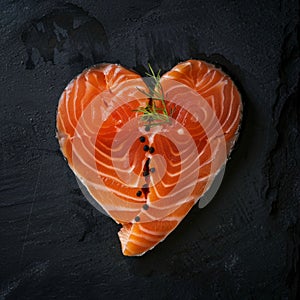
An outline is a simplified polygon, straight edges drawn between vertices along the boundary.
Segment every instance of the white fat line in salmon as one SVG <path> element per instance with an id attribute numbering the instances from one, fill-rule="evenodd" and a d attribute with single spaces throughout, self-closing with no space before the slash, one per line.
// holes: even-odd
<path id="1" fill-rule="evenodd" d="M 215 75 L 216 77 L 217 73 L 215 70 L 209 70 L 209 72 L 208 70 L 204 76 L 203 76 L 202 80 L 198 83 L 196 83 L 196 88 L 197 92 L 199 90 L 199 86 L 201 86 L 200 90 L 205 90 L 205 88 L 209 85 L 215 80 Z M 206 77 L 210 76 L 209 80 L 202 86 L 201 85 L 206 78 Z M 212 73 L 214 74 L 211 74 Z"/>
<path id="2" fill-rule="evenodd" d="M 95 175 L 100 171 L 100 175 L 107 176 L 117 181 L 122 184 L 123 184 L 123 182 L 118 180 L 116 177 L 112 177 L 110 176 L 106 173 L 101 172 L 101 171 L 96 169 L 86 163 L 86 161 L 82 160 L 75 149 L 76 149 L 76 146 L 73 150 L 74 152 L 83 164 L 89 168 L 90 168 L 91 171 L 95 171 Z M 116 169 L 112 166 L 107 165 L 100 161 L 96 161 L 99 163 L 99 166 L 102 166 L 111 170 L 112 170 Z M 181 169 L 181 171 L 177 173 L 174 173 L 172 174 L 168 172 L 168 175 L 174 177 L 177 175 L 181 174 L 179 173 L 186 171 Z M 90 155 L 91 158 L 94 159 L 94 156 L 88 151 L 84 154 Z M 206 165 L 212 161 L 212 159 L 209 161 L 205 161 L 207 162 L 199 167 L 202 167 Z M 186 166 L 189 167 L 193 166 L 194 162 L 190 162 L 190 165 Z M 118 169 L 118 171 L 122 172 L 123 171 L 122 169 Z M 85 143 L 82 143 L 84 149 L 85 147 Z M 182 161 L 181 160 L 180 165 L 182 164 Z M 200 156 L 201 155 L 198 155 L 198 159 Z M 108 156 L 107 158 L 109 158 Z"/>
<path id="3" fill-rule="evenodd" d="M 154 236 L 158 236 L 160 237 L 165 235 L 165 232 L 159 231 L 154 231 L 147 229 L 144 227 L 143 223 L 140 223 L 139 228 L 142 231 L 146 233 Z"/>

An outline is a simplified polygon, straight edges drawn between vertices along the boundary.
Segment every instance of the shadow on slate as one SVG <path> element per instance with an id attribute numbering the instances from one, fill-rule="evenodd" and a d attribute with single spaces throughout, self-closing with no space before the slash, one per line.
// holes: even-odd
<path id="1" fill-rule="evenodd" d="M 103 60 L 109 48 L 108 41 L 103 27 L 99 21 L 89 15 L 79 7 L 71 4 L 68 4 L 58 7 L 50 13 L 40 19 L 33 21 L 27 30 L 22 33 L 22 40 L 25 44 L 28 57 L 26 64 L 26 69 L 34 69 L 42 58 L 45 62 L 51 61 L 54 64 L 64 64 L 68 65 L 77 64 L 79 68 L 84 68 Z"/>

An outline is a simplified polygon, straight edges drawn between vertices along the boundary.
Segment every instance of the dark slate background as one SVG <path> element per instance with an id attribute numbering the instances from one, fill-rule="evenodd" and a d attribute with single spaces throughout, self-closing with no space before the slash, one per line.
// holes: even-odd
<path id="1" fill-rule="evenodd" d="M 74 1 L 0 0 L 0 100 L 1 181 L 0 190 L 0 299 L 137 299 L 300 299 L 300 206 L 299 71 L 299 1 L 287 0 L 252 1 L 216 0 L 212 1 L 128 0 Z M 155 69 L 166 71 L 179 62 L 192 57 L 204 59 L 220 66 L 232 76 L 241 91 L 245 105 L 244 119 L 239 141 L 226 170 L 225 179 L 213 202 L 203 210 L 195 207 L 177 229 L 165 241 L 143 257 L 130 259 L 121 254 L 117 233 L 119 226 L 95 210 L 84 198 L 72 173 L 60 153 L 55 136 L 55 119 L 58 100 L 66 84 L 86 67 L 98 62 L 116 62 L 143 73 L 149 61 Z"/>

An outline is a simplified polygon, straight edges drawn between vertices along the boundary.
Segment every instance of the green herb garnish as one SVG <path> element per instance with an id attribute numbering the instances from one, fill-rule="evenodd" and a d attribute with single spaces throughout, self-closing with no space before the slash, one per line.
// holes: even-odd
<path id="1" fill-rule="evenodd" d="M 172 123 L 170 118 L 174 111 L 172 108 L 169 115 L 166 106 L 164 94 L 160 81 L 160 69 L 156 75 L 150 64 L 148 64 L 150 73 L 147 72 L 144 74 L 151 78 L 151 84 L 148 85 L 149 91 L 148 92 L 137 87 L 138 90 L 145 95 L 150 99 L 146 107 L 140 107 L 134 111 L 142 113 L 141 117 L 141 121 L 144 122 L 146 127 L 151 127 L 159 125 L 168 124 Z M 162 107 L 157 107 L 157 101 L 160 101 Z"/>

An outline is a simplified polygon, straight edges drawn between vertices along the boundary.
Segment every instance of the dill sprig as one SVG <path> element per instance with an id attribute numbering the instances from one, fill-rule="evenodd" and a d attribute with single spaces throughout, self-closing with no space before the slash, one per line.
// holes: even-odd
<path id="1" fill-rule="evenodd" d="M 141 117 L 141 121 L 145 123 L 146 126 L 151 127 L 159 125 L 166 124 L 171 122 L 170 116 L 171 117 L 173 113 L 173 109 L 172 108 L 169 115 L 166 106 L 164 94 L 160 81 L 161 78 L 160 75 L 161 70 L 159 70 L 156 75 L 150 64 L 148 64 L 150 73 L 146 72 L 145 74 L 151 79 L 151 84 L 152 85 L 148 84 L 149 92 L 148 92 L 137 87 L 138 90 L 149 98 L 150 100 L 146 106 L 147 107 L 140 107 L 134 111 L 142 113 Z M 157 101 L 160 101 L 162 107 L 157 107 Z"/>

